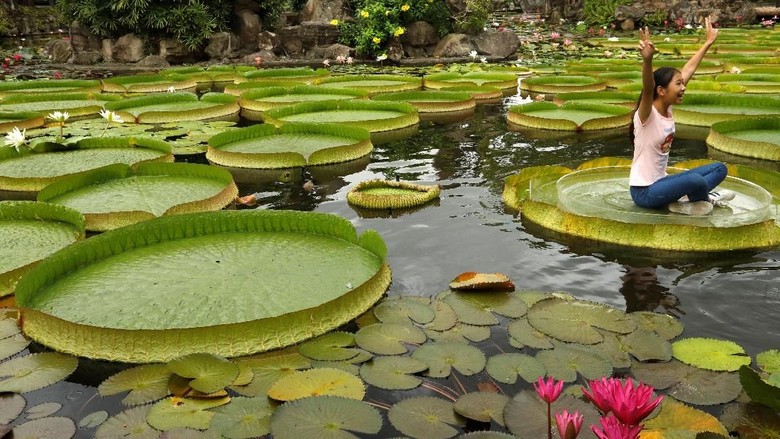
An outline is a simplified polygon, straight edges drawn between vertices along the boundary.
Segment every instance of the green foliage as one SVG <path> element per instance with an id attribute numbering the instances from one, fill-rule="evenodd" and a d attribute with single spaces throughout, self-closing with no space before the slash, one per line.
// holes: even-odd
<path id="1" fill-rule="evenodd" d="M 484 29 L 489 17 L 491 5 L 491 0 L 466 0 L 466 7 L 463 12 L 454 17 L 457 29 L 467 34 L 476 34 L 480 32 Z"/>
<path id="2" fill-rule="evenodd" d="M 615 13 L 618 6 L 630 3 L 630 0 L 585 0 L 582 9 L 582 18 L 588 25 L 597 26 L 608 26 L 614 24 L 615 20 Z"/>
<path id="3" fill-rule="evenodd" d="M 351 4 L 355 14 L 354 21 L 339 23 L 340 31 L 340 42 L 355 47 L 358 54 L 366 56 L 372 56 L 384 53 L 389 42 L 393 39 L 401 36 L 405 31 L 407 25 L 416 21 L 426 21 L 432 24 L 440 36 L 446 35 L 451 29 L 450 14 L 443 0 L 356 0 Z"/>
<path id="4" fill-rule="evenodd" d="M 663 26 L 665 21 L 667 21 L 669 17 L 668 10 L 661 8 L 651 13 L 645 15 L 644 20 L 645 25 L 651 27 L 658 28 Z"/>
<path id="5" fill-rule="evenodd" d="M 232 4 L 226 0 L 170 0 L 158 2 L 147 0 L 57 0 L 56 6 L 63 16 L 73 17 L 86 26 L 95 34 L 102 37 L 115 37 L 131 32 L 148 39 L 175 38 L 179 40 L 189 49 L 195 49 L 201 47 L 210 35 L 227 27 L 229 21 Z"/>

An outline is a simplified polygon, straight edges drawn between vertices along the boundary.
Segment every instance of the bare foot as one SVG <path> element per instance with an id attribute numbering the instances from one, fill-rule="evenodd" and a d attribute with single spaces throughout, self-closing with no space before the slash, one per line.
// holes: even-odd
<path id="1" fill-rule="evenodd" d="M 241 197 L 237 197 L 235 200 L 236 203 L 243 205 L 249 206 L 253 206 L 257 204 L 256 196 L 255 194 L 252 194 Z"/>

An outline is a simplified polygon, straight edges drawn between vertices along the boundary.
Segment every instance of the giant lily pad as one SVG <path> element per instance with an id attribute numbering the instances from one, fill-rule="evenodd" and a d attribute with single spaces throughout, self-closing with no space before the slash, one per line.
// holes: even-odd
<path id="1" fill-rule="evenodd" d="M 421 88 L 422 84 L 421 78 L 417 77 L 398 75 L 374 74 L 372 75 L 350 75 L 334 76 L 328 77 L 315 81 L 321 88 L 356 89 L 365 91 L 371 94 L 413 90 Z"/>
<path id="2" fill-rule="evenodd" d="M 204 165 L 181 163 L 142 163 L 131 167 L 125 164 L 116 164 L 64 178 L 45 187 L 38 195 L 38 200 L 61 205 L 80 211 L 85 217 L 87 230 L 104 231 L 160 216 L 209 210 L 218 210 L 231 203 L 239 192 L 230 174 L 225 170 Z"/>
<path id="3" fill-rule="evenodd" d="M 160 74 L 139 74 L 137 75 L 125 75 L 109 78 L 102 81 L 103 91 L 110 93 L 157 93 L 173 91 L 176 92 L 195 92 L 197 87 L 197 83 L 194 79 L 181 75 L 170 74 L 166 75 Z"/>
<path id="4" fill-rule="evenodd" d="M 753 73 L 745 72 L 740 74 L 727 73 L 716 76 L 714 80 L 725 83 L 734 82 L 746 87 L 745 93 L 762 94 L 777 94 L 780 90 L 780 74 Z"/>
<path id="5" fill-rule="evenodd" d="M 376 409 L 361 401 L 333 396 L 317 396 L 288 402 L 276 409 L 271 420 L 271 433 L 275 439 L 321 438 L 326 439 L 355 439 L 378 433 L 382 426 L 382 417 Z"/>
<path id="6" fill-rule="evenodd" d="M 294 67 L 292 68 L 275 68 L 251 70 L 244 73 L 244 77 L 252 81 L 267 81 L 271 80 L 281 82 L 288 82 L 293 81 L 303 83 L 310 83 L 318 79 L 326 78 L 331 73 L 326 69 L 319 69 L 313 70 L 307 67 L 302 67 L 298 68 Z"/>
<path id="7" fill-rule="evenodd" d="M 372 100 L 385 101 L 409 102 L 417 108 L 418 112 L 422 114 L 431 113 L 440 113 L 463 112 L 473 113 L 476 104 L 471 95 L 465 92 L 430 90 L 420 91 L 385 93 L 372 97 Z"/>
<path id="8" fill-rule="evenodd" d="M 62 93 L 52 94 L 46 93 L 44 94 L 31 94 L 17 95 L 5 98 L 0 105 L 0 113 L 12 111 L 17 112 L 32 112 L 44 116 L 53 111 L 63 111 L 68 113 L 71 118 L 97 116 L 106 103 L 119 100 L 118 96 L 112 95 L 88 93 Z"/>
<path id="9" fill-rule="evenodd" d="M 460 85 L 487 86 L 495 87 L 501 89 L 513 89 L 517 88 L 518 82 L 518 76 L 512 73 L 496 72 L 479 72 L 475 71 L 465 73 L 447 72 L 428 74 L 423 79 L 426 88 L 435 89 L 440 89 Z"/>
<path id="10" fill-rule="evenodd" d="M 170 146 L 160 141 L 147 138 L 111 138 L 106 137 L 84 139 L 70 145 L 47 145 L 32 152 L 26 151 L 19 153 L 10 148 L 0 149 L 0 190 L 31 192 L 39 191 L 47 185 L 63 177 L 115 163 L 133 164 L 148 161 L 173 161 Z"/>
<path id="11" fill-rule="evenodd" d="M 687 96 L 681 105 L 675 105 L 674 110 L 675 121 L 680 124 L 700 126 L 710 126 L 717 122 L 728 120 L 754 118 L 759 116 L 780 115 L 780 100 L 773 97 L 757 95 L 745 95 L 720 93 L 718 94 L 696 95 Z"/>
<path id="12" fill-rule="evenodd" d="M 424 204 L 439 197 L 441 189 L 439 185 L 423 185 L 407 182 L 384 180 L 367 180 L 356 185 L 347 194 L 348 203 L 364 208 L 377 209 L 402 209 Z"/>
<path id="13" fill-rule="evenodd" d="M 110 110 L 114 111 L 126 121 L 134 121 L 138 123 L 160 123 L 195 120 L 226 120 L 237 121 L 240 110 L 236 96 L 219 93 L 207 93 L 198 99 L 196 95 L 189 93 L 161 93 L 145 96 L 141 96 L 124 99 L 120 101 L 107 103 L 105 107 Z"/>
<path id="14" fill-rule="evenodd" d="M 158 218 L 104 233 L 51 256 L 17 287 L 17 302 L 25 322 L 25 334 L 59 350 L 97 358 L 139 362 L 164 361 L 198 351 L 230 357 L 282 347 L 325 333 L 363 313 L 381 297 L 389 283 L 390 272 L 385 262 L 385 246 L 378 234 L 369 230 L 359 238 L 349 221 L 328 214 L 276 211 L 225 211 Z M 292 250 L 305 247 L 304 253 Z M 275 263 L 257 263 L 258 259 Z M 215 314 L 214 309 L 226 310 Z"/>
<path id="15" fill-rule="evenodd" d="M 9 132 L 16 128 L 23 130 L 43 126 L 45 122 L 43 116 L 35 112 L 7 112 L 3 113 L 0 113 L 0 132 Z"/>
<path id="16" fill-rule="evenodd" d="M 233 168 L 276 169 L 326 164 L 351 161 L 368 155 L 373 149 L 369 134 L 364 128 L 319 124 L 308 124 L 290 123 L 277 128 L 270 124 L 260 124 L 216 135 L 209 139 L 209 146 L 206 156 L 209 161 L 216 164 Z"/>
<path id="17" fill-rule="evenodd" d="M 269 110 L 265 112 L 263 118 L 265 122 L 280 126 L 285 123 L 294 122 L 319 123 L 332 123 L 345 124 L 364 128 L 373 133 L 378 132 L 399 130 L 417 125 L 419 121 L 418 111 L 409 103 L 356 100 L 347 101 L 327 101 L 304 103 Z"/>
<path id="18" fill-rule="evenodd" d="M 85 234 L 85 226 L 83 217 L 76 210 L 52 204 L 23 201 L 0 201 L 0 297 L 9 294 L 13 291 L 18 280 L 36 264 L 45 257 L 70 244 L 84 238 Z"/>
<path id="19" fill-rule="evenodd" d="M 628 126 L 632 116 L 632 111 L 626 107 L 606 104 L 596 104 L 577 101 L 567 101 L 561 106 L 548 102 L 537 102 L 511 107 L 507 113 L 508 120 L 512 123 L 525 126 L 550 130 L 587 131 L 610 129 Z"/>
<path id="20" fill-rule="evenodd" d="M 632 372 L 635 378 L 657 389 L 665 390 L 666 394 L 679 400 L 696 405 L 708 405 L 723 404 L 736 399 L 742 389 L 738 374 L 710 371 L 693 367 L 677 361 L 663 363 L 635 363 L 632 367 Z"/>
<path id="21" fill-rule="evenodd" d="M 340 100 L 364 98 L 368 96 L 368 92 L 360 89 L 342 88 L 327 88 L 312 86 L 298 86 L 293 88 L 277 87 L 266 87 L 250 90 L 242 93 L 239 102 L 241 109 L 241 116 L 250 120 L 262 120 L 262 112 L 273 108 L 305 102 L 310 102 L 328 100 Z"/>
<path id="22" fill-rule="evenodd" d="M 566 76 L 568 75 L 552 76 L 545 75 L 525 78 L 520 81 L 520 89 L 538 93 L 584 92 L 600 91 L 606 89 L 606 82 L 602 80 L 589 76 Z"/>
<path id="23" fill-rule="evenodd" d="M 780 144 L 778 140 L 780 133 L 780 116 L 776 117 L 768 117 L 754 118 L 742 120 L 717 122 L 713 124 L 706 141 L 708 145 L 715 149 L 739 156 L 752 157 L 767 160 L 780 161 Z"/>
<path id="24" fill-rule="evenodd" d="M 75 92 L 99 92 L 102 88 L 99 80 L 59 80 L 53 81 L 46 78 L 41 80 L 19 81 L 7 81 L 0 83 L 0 98 L 4 100 L 10 96 L 28 94 L 48 93 L 57 94 Z"/>

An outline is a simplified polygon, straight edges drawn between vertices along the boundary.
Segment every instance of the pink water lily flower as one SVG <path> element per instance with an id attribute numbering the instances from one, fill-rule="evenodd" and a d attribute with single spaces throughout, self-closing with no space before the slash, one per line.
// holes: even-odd
<path id="1" fill-rule="evenodd" d="M 560 436 L 563 439 L 576 439 L 581 429 L 584 417 L 583 415 L 576 411 L 573 413 L 569 413 L 568 410 L 564 410 L 555 414 L 557 428 Z"/>
<path id="2" fill-rule="evenodd" d="M 564 381 L 556 381 L 554 378 L 550 377 L 546 380 L 542 376 L 538 377 L 537 382 L 533 384 L 536 391 L 540 398 L 549 404 L 553 403 L 560 395 L 563 389 Z"/>
<path id="3" fill-rule="evenodd" d="M 640 424 L 663 400 L 663 395 L 652 400 L 653 388 L 642 383 L 635 387 L 632 380 L 626 380 L 624 385 L 620 380 L 613 378 L 602 378 L 598 380 L 592 380 L 589 384 L 590 389 L 583 388 L 583 393 L 604 415 L 611 411 L 620 422 L 631 426 Z"/>
<path id="4" fill-rule="evenodd" d="M 590 428 L 599 439 L 638 439 L 641 431 L 643 427 L 640 425 L 627 425 L 621 422 L 614 416 L 610 414 L 606 417 L 600 419 L 601 428 L 592 424 Z"/>

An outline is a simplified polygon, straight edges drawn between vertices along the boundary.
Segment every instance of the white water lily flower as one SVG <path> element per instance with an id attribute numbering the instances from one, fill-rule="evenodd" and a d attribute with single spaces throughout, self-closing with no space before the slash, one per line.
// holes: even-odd
<path id="1" fill-rule="evenodd" d="M 685 27 L 685 29 L 692 29 L 692 25 L 688 24 L 686 24 Z"/>
<path id="2" fill-rule="evenodd" d="M 730 73 L 737 74 L 741 74 L 741 69 L 735 66 L 734 66 L 730 69 Z"/>
<path id="3" fill-rule="evenodd" d="M 473 59 L 476 59 L 478 55 L 478 52 L 476 50 L 472 50 L 469 52 L 469 56 Z"/>
<path id="4" fill-rule="evenodd" d="M 26 129 L 22 131 L 19 130 L 18 127 L 14 127 L 12 131 L 8 132 L 5 138 L 5 145 L 15 148 L 18 153 L 20 147 L 25 144 L 26 140 Z"/>
<path id="5" fill-rule="evenodd" d="M 116 122 L 117 123 L 123 123 L 121 116 L 112 111 L 105 109 L 104 109 L 100 111 L 100 116 L 107 120 L 108 123 Z"/>
<path id="6" fill-rule="evenodd" d="M 618 39 L 620 38 L 612 36 L 614 37 L 610 37 L 609 36 L 608 41 L 615 42 L 620 40 Z"/>
<path id="7" fill-rule="evenodd" d="M 480 62 L 484 64 L 486 64 L 488 62 L 486 57 L 482 56 L 484 57 L 480 57 Z"/>
<path id="8" fill-rule="evenodd" d="M 663 41 L 666 42 L 672 41 L 671 40 L 671 38 L 669 37 L 665 37 Z"/>
<path id="9" fill-rule="evenodd" d="M 55 121 L 63 123 L 70 117 L 68 112 L 67 112 L 54 111 L 49 114 L 48 114 L 47 118 L 51 119 Z"/>
<path id="10" fill-rule="evenodd" d="M 380 62 L 385 60 L 387 59 L 387 55 L 383 53 L 384 54 L 380 54 L 382 55 L 377 56 L 376 60 Z"/>

